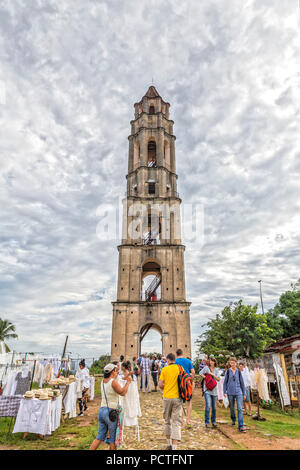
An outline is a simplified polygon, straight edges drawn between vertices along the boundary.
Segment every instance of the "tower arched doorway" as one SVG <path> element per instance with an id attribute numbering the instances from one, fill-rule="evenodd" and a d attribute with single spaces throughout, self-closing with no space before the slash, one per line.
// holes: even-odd
<path id="1" fill-rule="evenodd" d="M 139 336 L 139 357 L 143 353 L 151 353 L 156 352 L 154 353 L 164 354 L 163 333 L 162 329 L 158 324 L 149 322 L 143 325 L 140 329 Z"/>

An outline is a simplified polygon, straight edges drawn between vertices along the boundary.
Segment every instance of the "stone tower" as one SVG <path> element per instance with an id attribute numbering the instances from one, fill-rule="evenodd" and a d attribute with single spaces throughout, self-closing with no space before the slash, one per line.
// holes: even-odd
<path id="1" fill-rule="evenodd" d="M 189 308 L 191 303 L 186 301 L 184 263 L 184 246 L 181 241 L 180 200 L 177 190 L 177 179 L 175 161 L 175 137 L 173 133 L 173 121 L 169 119 L 169 103 L 163 101 L 154 86 L 150 86 L 147 92 L 140 101 L 134 105 L 135 117 L 131 124 L 131 134 L 129 138 L 129 153 L 126 197 L 123 201 L 123 214 L 122 243 L 118 246 L 119 256 L 117 299 L 113 304 L 112 338 L 111 351 L 112 360 L 118 359 L 121 354 L 127 359 L 140 354 L 142 340 L 151 328 L 157 330 L 161 335 L 163 355 L 181 348 L 186 356 L 191 357 L 190 322 Z"/>

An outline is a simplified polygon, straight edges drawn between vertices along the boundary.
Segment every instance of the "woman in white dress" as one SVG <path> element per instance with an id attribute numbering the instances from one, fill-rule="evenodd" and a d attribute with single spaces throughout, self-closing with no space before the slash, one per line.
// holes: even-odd
<path id="1" fill-rule="evenodd" d="M 123 426 L 138 426 L 138 419 L 141 415 L 141 412 L 139 396 L 137 381 L 137 378 L 134 373 L 131 369 L 131 365 L 130 361 L 122 363 L 121 367 L 122 371 L 122 381 L 125 383 L 129 375 L 133 379 L 129 386 L 127 394 L 121 398 L 123 413 Z"/>

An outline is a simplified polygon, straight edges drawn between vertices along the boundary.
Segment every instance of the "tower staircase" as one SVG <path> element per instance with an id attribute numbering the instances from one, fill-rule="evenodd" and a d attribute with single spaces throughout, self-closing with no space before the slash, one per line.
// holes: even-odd
<path id="1" fill-rule="evenodd" d="M 150 230 L 145 236 L 143 240 L 143 244 L 146 245 L 157 244 L 157 242 L 156 238 L 158 234 L 158 232 L 153 234 Z"/>
<path id="2" fill-rule="evenodd" d="M 157 289 L 161 283 L 161 278 L 160 276 L 156 276 L 152 281 L 148 288 L 146 289 L 145 293 L 145 297 L 146 301 L 151 301 L 151 299 L 155 293 Z"/>

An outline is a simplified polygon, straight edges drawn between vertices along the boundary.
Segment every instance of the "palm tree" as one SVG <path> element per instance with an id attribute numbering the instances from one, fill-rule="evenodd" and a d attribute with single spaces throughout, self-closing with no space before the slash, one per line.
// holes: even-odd
<path id="1" fill-rule="evenodd" d="M 15 332 L 15 327 L 11 322 L 7 320 L 2 320 L 0 317 L 0 341 L 3 341 L 5 346 L 6 352 L 10 352 L 8 345 L 4 342 L 8 339 L 13 338 L 18 338 L 18 336 Z"/>

